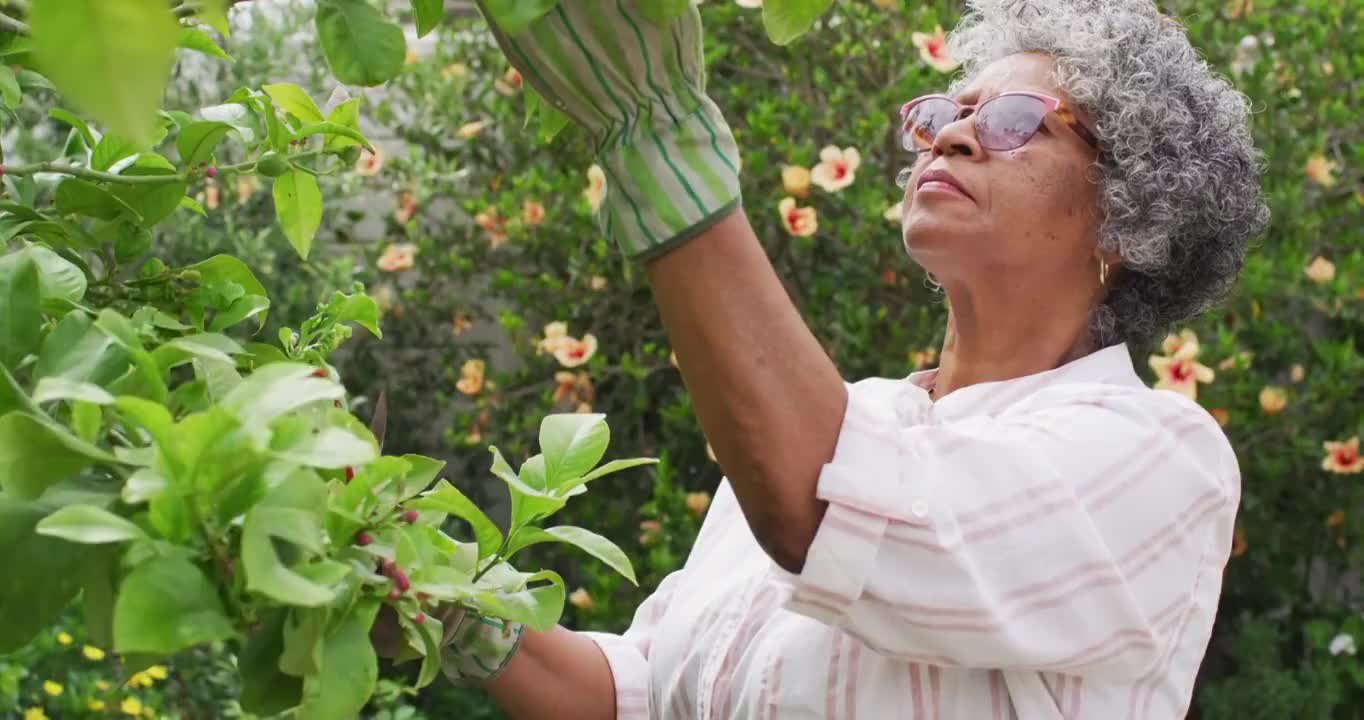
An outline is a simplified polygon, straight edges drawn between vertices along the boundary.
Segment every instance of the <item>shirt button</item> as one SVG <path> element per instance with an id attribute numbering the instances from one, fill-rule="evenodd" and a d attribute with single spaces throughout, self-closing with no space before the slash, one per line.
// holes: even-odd
<path id="1" fill-rule="evenodd" d="M 928 517 L 929 509 L 927 502 L 921 499 L 913 502 L 910 509 L 913 515 L 920 518 Z"/>

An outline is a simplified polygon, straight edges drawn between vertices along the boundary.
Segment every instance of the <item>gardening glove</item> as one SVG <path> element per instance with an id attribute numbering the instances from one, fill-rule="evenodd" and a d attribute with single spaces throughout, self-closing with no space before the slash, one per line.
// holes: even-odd
<path id="1" fill-rule="evenodd" d="M 489 12 L 489 6 L 508 6 L 497 0 L 477 0 L 508 60 L 545 102 L 564 113 L 586 131 L 606 178 L 605 193 L 596 217 L 601 228 L 630 258 L 645 259 L 660 255 L 702 232 L 740 206 L 739 154 L 731 131 L 718 108 L 706 94 L 700 13 L 691 1 L 676 18 L 660 24 L 654 20 L 665 4 L 656 0 L 559 0 L 551 10 L 528 23 L 514 18 L 515 11 Z"/>
<path id="2" fill-rule="evenodd" d="M 524 631 L 522 624 L 484 616 L 470 610 L 460 608 L 444 618 L 445 633 L 442 643 L 442 669 L 448 679 L 459 686 L 481 687 L 494 679 L 506 669 L 519 647 Z"/>

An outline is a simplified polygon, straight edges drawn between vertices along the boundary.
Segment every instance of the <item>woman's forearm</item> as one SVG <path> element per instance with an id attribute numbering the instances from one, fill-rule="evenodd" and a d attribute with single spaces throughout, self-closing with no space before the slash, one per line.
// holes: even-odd
<path id="1" fill-rule="evenodd" d="M 526 630 L 519 650 L 502 675 L 488 685 L 487 689 L 501 709 L 513 720 L 539 720 L 543 718 L 561 718 L 565 720 L 613 720 L 616 716 L 614 682 L 607 660 L 596 643 L 588 638 L 560 627 L 546 634 Z"/>
<path id="2" fill-rule="evenodd" d="M 700 422 L 760 544 L 784 569 L 798 573 L 823 514 L 823 504 L 814 497 L 821 466 L 832 458 L 846 403 L 846 390 L 838 372 L 793 305 L 741 208 L 697 237 L 647 265 L 659 309 Z"/>

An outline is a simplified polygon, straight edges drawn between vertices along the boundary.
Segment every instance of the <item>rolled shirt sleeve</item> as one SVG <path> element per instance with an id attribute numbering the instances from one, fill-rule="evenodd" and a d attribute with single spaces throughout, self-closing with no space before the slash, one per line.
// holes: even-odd
<path id="1" fill-rule="evenodd" d="M 923 391 L 897 397 L 852 385 L 846 414 L 833 459 L 822 470 L 816 494 L 829 505 L 799 576 L 782 573 L 792 587 L 786 608 L 842 628 L 882 654 L 935 665 L 1139 676 L 1158 662 L 1178 634 L 1182 618 L 1198 600 L 1197 584 L 1219 576 L 1230 550 L 1240 483 L 1235 458 L 1221 429 L 1201 407 L 1172 393 L 1094 384 L 1049 389 L 1001 414 L 934 422 Z"/>
<path id="2" fill-rule="evenodd" d="M 650 720 L 652 699 L 651 675 L 649 667 L 649 658 L 652 641 L 658 625 L 666 612 L 674 589 L 681 581 L 684 571 L 676 571 L 666 577 L 657 590 L 640 605 L 628 630 L 622 635 L 594 632 L 581 633 L 597 643 L 608 661 L 615 685 L 617 720 Z"/>

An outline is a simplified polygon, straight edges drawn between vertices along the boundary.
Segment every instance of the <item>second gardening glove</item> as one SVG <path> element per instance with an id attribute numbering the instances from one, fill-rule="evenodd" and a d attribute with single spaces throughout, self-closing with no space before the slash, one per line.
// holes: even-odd
<path id="1" fill-rule="evenodd" d="M 701 20 L 697 8 L 690 2 L 670 19 L 662 20 L 659 0 L 560 0 L 552 9 L 527 24 L 515 17 L 521 8 L 499 0 L 477 0 L 507 58 L 540 97 L 585 129 L 608 181 L 597 219 L 604 233 L 631 258 L 648 259 L 690 239 L 731 213 L 740 203 L 738 150 L 727 122 L 706 93 Z"/>

